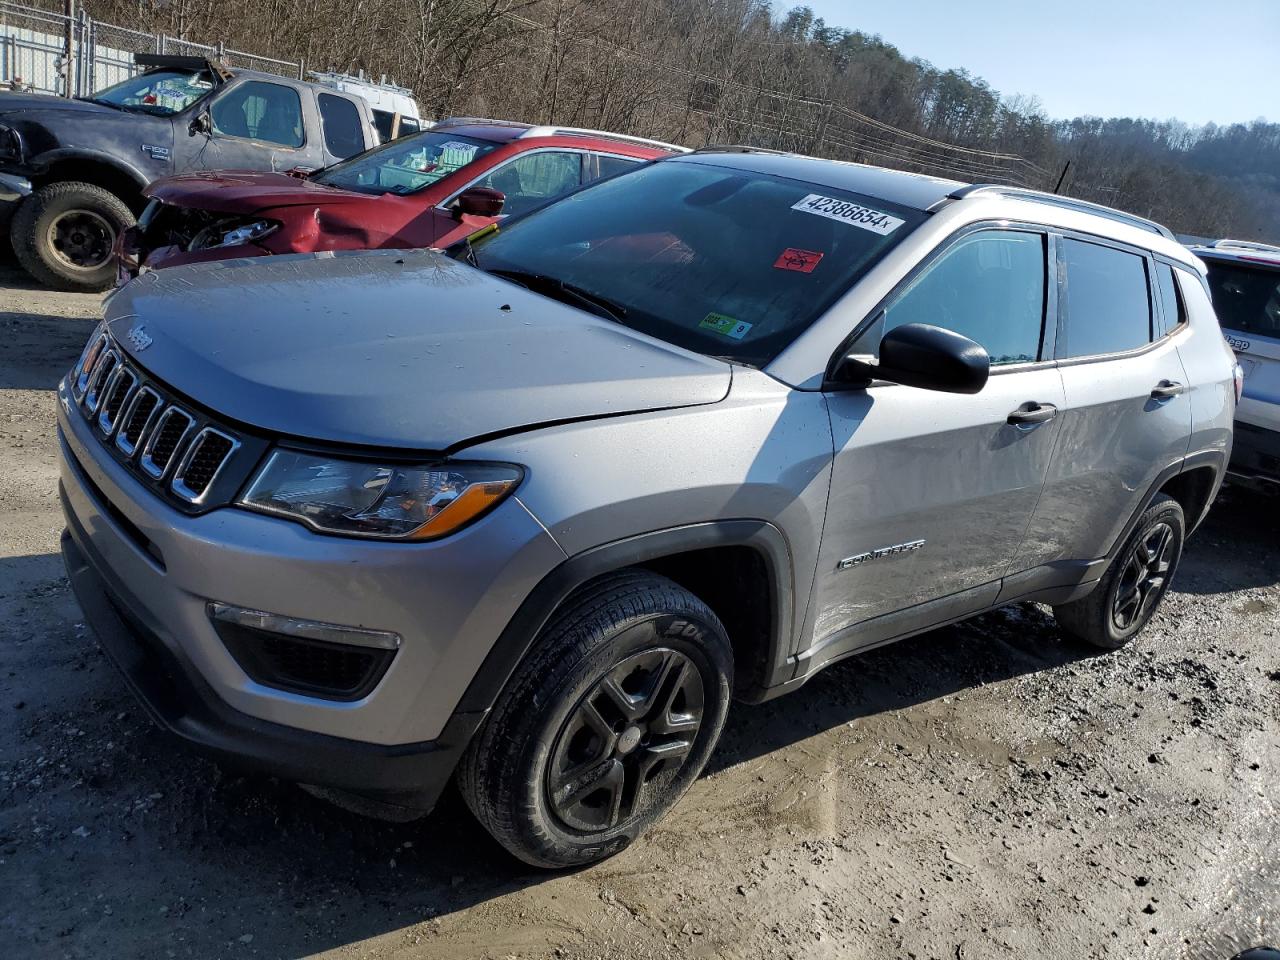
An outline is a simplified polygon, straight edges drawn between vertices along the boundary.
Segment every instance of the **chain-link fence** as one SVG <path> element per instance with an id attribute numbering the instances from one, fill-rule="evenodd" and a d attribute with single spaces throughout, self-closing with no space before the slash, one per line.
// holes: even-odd
<path id="1" fill-rule="evenodd" d="M 151 53 L 216 58 L 229 67 L 255 70 L 302 79 L 305 73 L 304 64 L 226 48 L 223 44 L 207 45 L 187 40 L 129 29 L 95 20 L 82 13 L 78 18 L 69 18 L 62 13 L 0 0 L 0 89 L 20 89 L 65 96 L 87 96 L 94 91 L 119 82 L 139 71 L 133 61 L 136 53 Z"/>

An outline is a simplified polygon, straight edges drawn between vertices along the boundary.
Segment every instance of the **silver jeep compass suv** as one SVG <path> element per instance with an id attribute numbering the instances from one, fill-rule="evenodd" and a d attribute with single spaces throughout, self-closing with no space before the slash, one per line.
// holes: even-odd
<path id="1" fill-rule="evenodd" d="M 1100 647 L 1119 647 L 1141 630 L 1169 586 L 1187 535 L 1204 516 L 1228 463 L 1237 384 L 1198 260 L 1154 223 L 1058 197 L 787 155 L 723 148 L 669 159 L 589 187 L 452 250 L 305 255 L 199 265 L 146 274 L 108 300 L 106 320 L 58 391 L 65 561 L 78 598 L 103 645 L 159 722 L 185 739 L 390 817 L 426 812 L 453 775 L 477 818 L 518 858 L 544 867 L 585 863 L 619 851 L 668 811 L 703 767 L 721 732 L 731 697 L 757 702 L 800 687 L 819 670 L 856 652 L 1019 600 L 1051 603 L 1065 631 Z"/>

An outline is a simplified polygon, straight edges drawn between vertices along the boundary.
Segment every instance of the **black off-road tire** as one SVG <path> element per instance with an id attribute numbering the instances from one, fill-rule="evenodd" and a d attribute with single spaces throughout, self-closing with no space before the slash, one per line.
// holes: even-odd
<path id="1" fill-rule="evenodd" d="M 38 189 L 20 203 L 10 225 L 10 240 L 18 261 L 33 278 L 50 287 L 66 291 L 97 292 L 110 288 L 116 280 L 115 260 L 109 253 L 99 264 L 97 250 L 104 244 L 111 246 L 122 231 L 136 223 L 133 213 L 121 199 L 104 188 L 83 182 L 65 181 L 50 184 Z M 85 245 L 95 250 L 87 258 L 93 265 L 77 266 L 69 256 L 57 249 L 52 237 L 59 223 L 65 224 L 77 216 L 87 225 Z"/>
<path id="2" fill-rule="evenodd" d="M 718 618 L 702 601 L 670 580 L 644 571 L 624 571 L 593 582 L 571 596 L 547 625 L 511 679 L 460 763 L 457 781 L 465 801 L 482 825 L 515 857 L 538 868 L 568 868 L 600 860 L 622 851 L 675 804 L 701 772 L 723 729 L 732 689 L 732 647 Z M 695 729 L 687 729 L 693 715 L 701 715 Z M 648 720 L 635 714 L 645 702 Z"/>
<path id="3" fill-rule="evenodd" d="M 1161 493 L 1144 512 L 1122 548 L 1117 553 L 1096 588 L 1085 598 L 1053 607 L 1054 615 L 1064 632 L 1095 647 L 1113 650 L 1124 646 L 1145 627 L 1167 591 L 1179 563 L 1185 539 L 1185 518 L 1180 503 Z"/>

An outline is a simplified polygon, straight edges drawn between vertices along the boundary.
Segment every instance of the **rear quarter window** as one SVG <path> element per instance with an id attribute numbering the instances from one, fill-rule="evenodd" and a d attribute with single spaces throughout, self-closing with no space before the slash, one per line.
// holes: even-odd
<path id="1" fill-rule="evenodd" d="M 1059 358 L 1087 357 L 1120 352 L 1141 347 L 1152 340 L 1152 315 L 1146 261 L 1142 256 L 1112 247 L 1071 238 L 1063 240 L 1063 256 L 1066 272 L 1066 319 L 1064 335 L 1058 349 Z"/>

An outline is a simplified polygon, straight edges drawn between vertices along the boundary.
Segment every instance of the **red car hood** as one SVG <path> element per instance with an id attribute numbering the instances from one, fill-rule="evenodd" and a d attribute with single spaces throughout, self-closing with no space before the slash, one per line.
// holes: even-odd
<path id="1" fill-rule="evenodd" d="M 177 175 L 156 180 L 143 191 L 145 195 L 176 206 L 228 213 L 250 214 L 268 208 L 308 205 L 322 205 L 349 202 L 367 202 L 377 197 L 330 187 L 281 173 L 246 171 L 217 171 Z"/>

